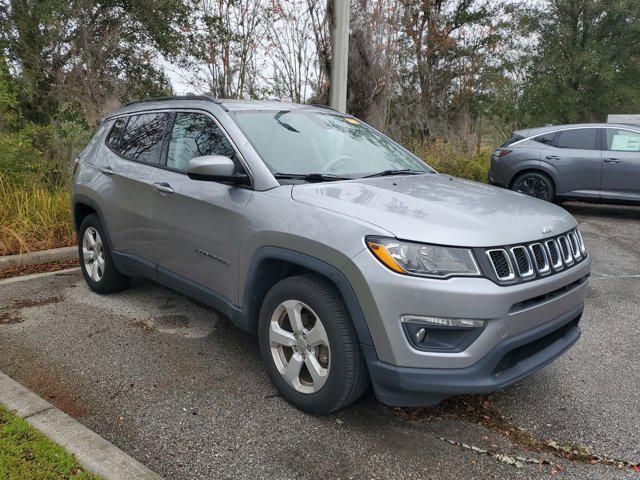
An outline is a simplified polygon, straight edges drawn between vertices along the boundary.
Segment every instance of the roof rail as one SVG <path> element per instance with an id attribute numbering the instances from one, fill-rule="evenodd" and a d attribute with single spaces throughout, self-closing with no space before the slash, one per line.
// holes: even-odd
<path id="1" fill-rule="evenodd" d="M 209 101 L 217 104 L 222 105 L 221 101 L 215 98 L 209 96 L 199 95 L 179 95 L 175 96 L 156 97 L 129 102 L 121 106 L 121 108 L 137 104 L 148 102 L 152 102 L 174 100 L 200 100 Z"/>

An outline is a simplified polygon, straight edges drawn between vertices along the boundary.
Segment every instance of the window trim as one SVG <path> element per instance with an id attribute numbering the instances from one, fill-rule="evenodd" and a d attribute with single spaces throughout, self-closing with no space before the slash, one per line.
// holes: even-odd
<path id="1" fill-rule="evenodd" d="M 166 166 L 166 157 L 168 150 L 168 144 L 173 124 L 174 118 L 176 113 L 198 113 L 203 114 L 211 118 L 222 132 L 231 145 L 235 152 L 239 163 L 249 178 L 249 185 L 238 185 L 237 188 L 248 188 L 253 189 L 254 183 L 253 173 L 247 162 L 234 141 L 218 119 L 210 112 L 204 109 L 192 108 L 161 108 L 130 112 L 125 113 L 109 117 L 109 121 L 124 117 L 128 118 L 124 129 L 129 123 L 129 117 L 136 115 L 156 113 L 169 113 L 169 120 L 165 129 L 161 154 L 160 162 L 156 164 L 149 163 L 123 156 L 112 148 L 107 142 L 111 131 L 115 125 L 115 121 L 109 130 L 109 134 L 104 137 L 104 143 L 107 148 L 120 158 L 137 163 L 184 175 L 187 173 Z M 225 182 L 213 182 L 215 183 L 226 184 Z"/>
<path id="2" fill-rule="evenodd" d="M 171 114 L 168 112 L 150 111 L 146 112 L 134 112 L 109 118 L 109 120 L 115 119 L 115 120 L 108 133 L 105 137 L 104 143 L 107 148 L 121 159 L 149 166 L 160 166 L 165 145 L 167 133 L 167 127 L 171 118 Z M 120 141 L 129 124 L 131 117 L 148 114 L 155 114 L 157 113 L 169 113 L 167 116 L 167 122 L 164 127 L 164 130 L 162 134 L 162 145 L 160 151 L 160 155 L 157 163 L 148 162 L 123 155 L 111 146 L 108 141 L 118 119 L 125 117 L 126 121 L 122 132 L 119 139 Z"/>
<path id="3" fill-rule="evenodd" d="M 606 148 L 607 144 L 606 131 L 607 129 L 614 130 L 619 130 L 628 131 L 636 134 L 640 136 L 640 129 L 636 130 L 631 128 L 619 127 L 609 126 L 605 126 L 601 128 L 601 133 L 600 137 L 601 143 L 602 148 L 600 149 L 604 152 L 629 153 L 635 153 L 640 155 L 640 152 L 627 151 L 617 150 L 609 150 Z"/>

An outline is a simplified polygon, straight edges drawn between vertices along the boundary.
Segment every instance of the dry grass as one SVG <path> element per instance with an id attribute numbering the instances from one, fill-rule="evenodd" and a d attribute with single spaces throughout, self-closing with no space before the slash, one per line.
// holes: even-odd
<path id="1" fill-rule="evenodd" d="M 453 144 L 438 140 L 430 142 L 418 138 L 402 141 L 403 145 L 440 173 L 482 182 L 487 182 L 487 176 L 490 165 L 490 158 L 491 152 L 488 150 L 484 150 L 469 159 L 463 152 Z"/>
<path id="2" fill-rule="evenodd" d="M 63 187 L 53 187 L 49 188 L 36 184 L 14 183 L 8 181 L 0 173 L 0 255 L 5 255 L 71 245 L 75 242 L 70 209 L 71 201 L 71 194 L 70 189 Z"/>

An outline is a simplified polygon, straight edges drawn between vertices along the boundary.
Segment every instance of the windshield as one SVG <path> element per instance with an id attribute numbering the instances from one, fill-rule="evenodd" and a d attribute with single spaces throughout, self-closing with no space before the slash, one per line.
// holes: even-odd
<path id="1" fill-rule="evenodd" d="M 319 174 L 335 175 L 342 177 L 355 178 L 390 170 L 406 170 L 412 172 L 430 173 L 434 172 L 419 159 L 377 131 L 355 119 L 334 113 L 302 110 L 286 111 L 272 111 L 238 111 L 233 114 L 236 122 L 268 167 L 273 173 L 298 175 Z"/>

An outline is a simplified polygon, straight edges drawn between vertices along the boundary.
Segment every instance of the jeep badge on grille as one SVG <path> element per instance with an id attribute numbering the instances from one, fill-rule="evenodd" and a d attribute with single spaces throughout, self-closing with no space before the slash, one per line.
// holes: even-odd
<path id="1" fill-rule="evenodd" d="M 555 231 L 555 227 L 551 225 L 541 225 L 541 231 L 544 235 L 545 234 L 551 233 Z"/>

